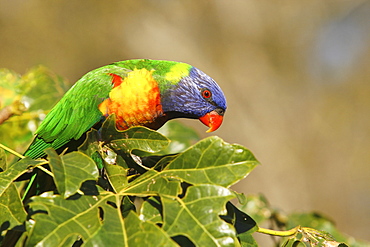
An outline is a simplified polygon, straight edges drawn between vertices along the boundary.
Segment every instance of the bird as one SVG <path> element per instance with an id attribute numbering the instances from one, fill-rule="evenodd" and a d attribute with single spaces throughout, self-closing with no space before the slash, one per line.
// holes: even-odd
<path id="1" fill-rule="evenodd" d="M 144 126 L 154 130 L 158 129 L 171 119 L 180 118 L 198 119 L 205 125 L 209 127 L 208 132 L 216 131 L 222 123 L 227 106 L 225 96 L 219 85 L 209 76 L 197 68 L 186 63 L 162 60 L 140 59 L 132 59 L 117 62 L 92 70 L 80 78 L 65 94 L 46 116 L 36 131 L 34 139 L 23 155 L 34 159 L 45 157 L 44 149 L 51 147 L 56 150 L 67 147 L 71 143 L 83 139 L 91 128 L 100 124 L 110 115 L 115 114 L 117 130 L 125 130 L 133 126 Z"/>
<path id="2" fill-rule="evenodd" d="M 58 154 L 64 152 L 66 147 L 70 151 L 84 141 L 86 134 L 90 129 L 100 125 L 111 115 L 115 115 L 116 126 L 117 130 L 125 130 L 133 126 L 144 126 L 154 130 L 158 129 L 171 119 L 182 118 L 198 119 L 209 128 L 207 132 L 216 131 L 222 123 L 227 106 L 225 96 L 218 84 L 209 76 L 197 68 L 186 63 L 161 60 L 139 59 L 133 59 L 113 63 L 93 70 L 84 75 L 72 86 L 46 116 L 36 131 L 34 139 L 23 155 L 34 159 L 46 157 L 44 150 L 50 147 L 54 148 Z M 27 201 L 31 196 L 36 195 L 55 187 L 51 178 L 38 170 L 26 175 L 25 179 L 32 175 L 21 201 Z"/>

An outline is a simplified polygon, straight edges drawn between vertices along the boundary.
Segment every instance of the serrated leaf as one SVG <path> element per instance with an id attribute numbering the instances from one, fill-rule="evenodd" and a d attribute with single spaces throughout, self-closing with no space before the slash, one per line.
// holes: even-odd
<path id="1" fill-rule="evenodd" d="M 148 221 L 140 221 L 139 217 L 135 213 L 131 212 L 125 219 L 125 224 L 127 232 L 128 239 L 127 246 L 133 246 L 131 247 L 140 246 L 148 246 L 146 247 L 154 246 L 152 247 L 161 246 L 165 246 L 174 247 L 178 246 L 169 236 L 166 232 L 153 223 Z"/>
<path id="2" fill-rule="evenodd" d="M 95 197 L 87 196 L 82 196 L 78 199 L 74 200 L 67 200 L 58 195 L 52 195 L 48 192 L 39 197 L 33 197 L 30 206 L 33 211 L 46 211 L 48 214 L 38 213 L 33 216 L 35 223 L 30 232 L 27 246 L 57 246 L 66 241 L 71 242 L 71 236 L 80 236 L 84 242 L 84 246 L 176 246 L 166 233 L 153 223 L 140 221 L 136 213 L 130 212 L 127 217 L 122 218 L 120 206 L 122 198 L 121 196 L 108 193 L 104 196 Z"/>
<path id="3" fill-rule="evenodd" d="M 163 205 L 163 214 L 164 218 L 163 229 L 171 236 L 184 235 L 190 239 L 196 246 L 238 246 L 238 241 L 236 237 L 235 229 L 229 224 L 228 224 L 219 217 L 227 212 L 225 206 L 226 202 L 234 197 L 232 193 L 227 189 L 223 187 L 215 185 L 198 185 L 196 186 L 190 186 L 184 198 L 174 198 L 166 196 L 161 196 L 161 200 Z"/>
<path id="4" fill-rule="evenodd" d="M 28 157 L 27 157 L 23 159 L 22 159 L 17 162 L 10 165 L 9 166 L 6 170 L 0 173 L 0 196 L 3 196 L 2 195 L 6 189 L 10 186 L 13 181 L 26 172 L 30 169 L 31 169 L 46 163 L 45 161 L 39 160 L 34 160 Z"/>
<path id="5" fill-rule="evenodd" d="M 134 150 L 138 150 L 150 153 L 155 153 L 160 151 L 167 147 L 170 141 L 164 136 L 155 131 L 142 127 L 132 127 L 124 132 L 127 138 L 123 139 L 118 139 L 112 140 L 110 146 L 117 150 L 125 149 L 130 151 Z"/>
<path id="6" fill-rule="evenodd" d="M 0 197 L 0 225 L 2 226 L 2 230 L 12 228 L 17 225 L 22 225 L 25 220 L 26 220 L 27 214 L 25 211 L 18 192 L 14 184 L 11 184 L 3 193 Z"/>
<path id="7" fill-rule="evenodd" d="M 158 164 L 163 164 L 165 159 L 167 166 L 160 172 L 150 170 L 131 183 L 123 192 L 128 193 L 136 193 L 145 192 L 162 193 L 168 190 L 170 181 L 166 177 L 175 181 L 180 180 L 193 184 L 213 184 L 225 186 L 230 186 L 246 176 L 259 163 L 250 152 L 250 151 L 239 145 L 224 143 L 220 137 L 210 137 L 201 141 L 184 152 L 174 157 L 168 156 L 163 158 Z M 172 193 L 176 193 L 177 190 L 172 190 L 171 193 L 165 192 L 168 195 L 177 195 Z"/>
<path id="8" fill-rule="evenodd" d="M 86 155 L 80 152 L 72 152 L 60 157 L 53 149 L 46 149 L 45 152 L 48 156 L 49 160 L 49 164 L 53 173 L 55 177 L 54 180 L 57 187 L 59 193 L 65 198 L 66 198 L 76 193 L 81 186 L 84 181 L 89 180 L 95 180 L 99 177 L 99 172 L 96 166 L 94 161 Z"/>
<path id="9" fill-rule="evenodd" d="M 182 192 L 181 185 L 179 180 L 173 180 L 168 177 L 163 176 L 162 174 L 154 170 L 150 170 L 145 173 L 132 182 L 128 184 L 128 186 L 119 192 L 131 195 L 143 196 L 157 194 L 167 195 L 172 196 L 176 196 Z"/>
<path id="10" fill-rule="evenodd" d="M 134 150 L 139 150 L 144 152 L 153 153 L 158 152 L 162 150 L 168 146 L 170 141 L 164 136 L 158 132 L 145 127 L 132 127 L 126 130 L 122 131 L 117 130 L 115 126 L 115 115 L 110 115 L 103 124 L 101 131 L 101 137 L 105 142 L 110 143 L 109 145 L 112 149 L 119 150 L 123 150 L 130 153 Z"/>
<path id="11" fill-rule="evenodd" d="M 84 246 L 125 246 L 125 243 L 127 243 L 127 235 L 125 229 L 124 219 L 122 218 L 121 213 L 119 206 L 120 204 L 120 200 L 118 196 L 108 198 L 100 201 L 99 206 L 99 211 L 103 212 L 103 216 L 101 216 L 99 228 L 94 232 L 88 236 L 83 236 Z M 108 202 L 113 202 L 116 204 L 108 204 Z"/>
<path id="12" fill-rule="evenodd" d="M 202 140 L 179 155 L 169 163 L 169 165 L 162 171 L 168 176 L 172 176 L 177 177 L 191 184 L 214 184 L 229 187 L 248 175 L 255 167 L 259 163 L 255 158 L 251 152 L 242 146 L 237 144 L 231 144 L 224 142 L 220 137 L 213 136 Z"/>
<path id="13" fill-rule="evenodd" d="M 32 197 L 29 206 L 33 212 L 41 212 L 46 211 L 47 214 L 43 213 L 37 213 L 32 216 L 35 222 L 29 233 L 29 237 L 27 241 L 27 246 L 59 246 L 60 242 L 66 241 L 71 234 L 79 234 L 82 238 L 87 239 L 99 230 L 103 222 L 99 217 L 99 206 L 107 207 L 106 203 L 105 203 L 108 197 L 103 198 L 92 196 L 82 196 L 75 200 L 67 200 L 60 196 L 48 192 L 36 197 Z M 108 215 L 109 218 L 116 216 Z M 114 201 L 115 197 L 111 197 Z"/>

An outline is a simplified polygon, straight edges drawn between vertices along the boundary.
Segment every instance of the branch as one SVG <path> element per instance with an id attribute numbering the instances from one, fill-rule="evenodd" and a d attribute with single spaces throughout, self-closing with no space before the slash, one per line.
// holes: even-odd
<path id="1" fill-rule="evenodd" d="M 0 110 L 0 124 L 1 124 L 10 118 L 11 116 L 16 115 L 20 115 L 27 109 L 23 103 L 18 100 L 15 100 L 12 104 L 5 107 Z"/>
<path id="2" fill-rule="evenodd" d="M 13 150 L 0 143 L 0 148 L 5 149 L 3 150 L 7 151 L 12 154 L 22 159 L 26 157 Z"/>
<path id="3" fill-rule="evenodd" d="M 298 226 L 294 228 L 289 230 L 283 231 L 273 230 L 259 227 L 257 231 L 257 232 L 274 236 L 287 237 L 295 235 L 298 231 L 299 232 L 301 227 L 299 226 Z"/>

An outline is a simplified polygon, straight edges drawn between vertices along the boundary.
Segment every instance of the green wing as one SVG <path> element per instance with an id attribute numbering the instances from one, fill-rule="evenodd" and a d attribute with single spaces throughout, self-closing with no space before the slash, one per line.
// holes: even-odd
<path id="1" fill-rule="evenodd" d="M 124 78 L 131 69 L 124 68 L 118 64 L 111 64 L 92 71 L 83 76 L 63 97 L 50 112 L 43 121 L 36 132 L 36 137 L 24 155 L 33 158 L 38 158 L 45 155 L 43 151 L 49 147 L 56 149 L 61 147 L 73 139 L 78 139 L 95 124 L 101 120 L 102 115 L 97 106 L 105 99 L 109 97 L 109 93 L 113 86 L 111 72 Z"/>

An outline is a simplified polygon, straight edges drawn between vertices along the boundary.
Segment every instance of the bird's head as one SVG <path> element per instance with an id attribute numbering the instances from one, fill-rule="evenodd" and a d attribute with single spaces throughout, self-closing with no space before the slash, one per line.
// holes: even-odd
<path id="1" fill-rule="evenodd" d="M 227 107 L 225 97 L 221 89 L 213 79 L 197 68 L 190 66 L 185 76 L 182 76 L 178 83 L 172 84 L 163 92 L 162 99 L 162 107 L 164 112 L 171 118 L 184 117 L 198 119 L 209 128 L 206 132 L 211 132 L 217 130 L 222 123 L 224 114 Z"/>

